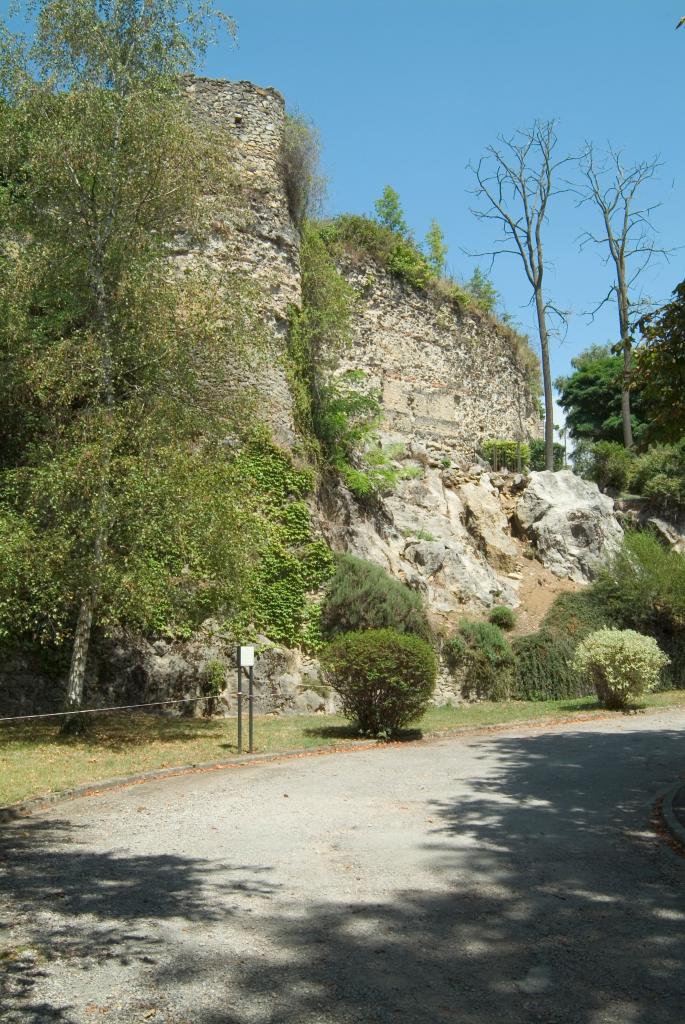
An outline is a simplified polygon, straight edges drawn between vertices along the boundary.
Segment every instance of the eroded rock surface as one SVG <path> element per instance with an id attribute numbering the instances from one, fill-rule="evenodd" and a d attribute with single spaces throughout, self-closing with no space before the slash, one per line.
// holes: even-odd
<path id="1" fill-rule="evenodd" d="M 374 515 L 363 513 L 349 494 L 340 488 L 328 498 L 323 530 L 334 549 L 348 552 L 382 565 L 394 576 L 423 593 L 430 611 L 434 616 L 452 618 L 465 611 L 476 612 L 500 603 L 518 606 L 516 588 L 503 570 L 516 568 L 518 550 L 508 531 L 508 522 L 487 474 L 472 477 L 453 469 L 446 470 L 425 466 L 420 479 L 401 481 L 396 492 L 385 499 Z"/>
<path id="2" fill-rule="evenodd" d="M 566 470 L 554 473 L 549 471 L 531 473 L 527 486 L 516 508 L 516 520 L 520 528 L 534 543 L 542 563 L 558 576 L 568 578 L 580 583 L 594 580 L 603 561 L 617 550 L 624 534 L 615 514 L 613 500 L 600 492 L 598 486 Z"/>

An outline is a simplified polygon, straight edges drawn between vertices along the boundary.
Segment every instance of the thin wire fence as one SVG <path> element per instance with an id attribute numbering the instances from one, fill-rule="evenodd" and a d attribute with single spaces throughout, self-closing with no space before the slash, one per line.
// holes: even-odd
<path id="1" fill-rule="evenodd" d="M 157 708 L 165 705 L 190 704 L 202 701 L 213 701 L 228 696 L 238 696 L 238 691 L 223 691 L 219 694 L 204 695 L 197 697 L 193 697 L 154 701 L 136 704 L 72 710 L 46 713 L 42 713 L 4 717 L 0 717 L 0 724 L 12 722 L 40 719 L 64 717 L 69 717 L 79 715 L 98 714 L 117 711 L 132 710 L 143 708 Z M 251 696 L 244 690 L 241 695 L 244 701 L 257 699 L 257 693 Z"/>

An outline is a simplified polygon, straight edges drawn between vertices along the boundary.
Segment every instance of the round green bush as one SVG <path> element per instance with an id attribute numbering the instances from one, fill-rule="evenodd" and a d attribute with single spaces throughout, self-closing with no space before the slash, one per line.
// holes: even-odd
<path id="1" fill-rule="evenodd" d="M 488 619 L 490 623 L 497 626 L 501 629 L 508 630 L 513 629 L 516 623 L 516 615 L 511 607 L 504 605 L 499 605 L 491 608 Z"/>
<path id="2" fill-rule="evenodd" d="M 422 715 L 434 690 L 436 677 L 436 657 L 430 645 L 420 637 L 399 633 L 389 628 L 344 634 L 329 645 L 322 658 L 327 680 L 340 698 L 343 714 L 358 724 L 361 732 L 371 735 L 389 737 Z"/>
<path id="3" fill-rule="evenodd" d="M 461 693 L 465 700 L 507 701 L 511 696 L 513 672 L 511 663 L 506 661 L 493 662 L 482 649 L 470 648 L 464 660 L 461 681 Z"/>
<path id="4" fill-rule="evenodd" d="M 322 625 L 327 636 L 370 629 L 392 629 L 397 632 L 414 634 L 427 639 L 431 634 L 425 609 L 420 595 L 402 583 L 392 578 L 382 567 L 346 554 L 338 556 L 336 571 L 329 585 L 322 612 Z"/>
<path id="5" fill-rule="evenodd" d="M 576 671 L 586 676 L 592 683 L 602 704 L 611 709 L 624 709 L 630 701 L 655 688 L 659 681 L 661 672 L 669 662 L 668 657 L 662 652 L 654 639 L 631 630 L 603 629 L 591 634 L 580 643 L 576 651 L 573 664 Z"/>
<path id="6" fill-rule="evenodd" d="M 451 670 L 458 667 L 462 664 L 467 651 L 467 645 L 460 635 L 456 634 L 444 644 L 443 653 L 446 661 Z"/>

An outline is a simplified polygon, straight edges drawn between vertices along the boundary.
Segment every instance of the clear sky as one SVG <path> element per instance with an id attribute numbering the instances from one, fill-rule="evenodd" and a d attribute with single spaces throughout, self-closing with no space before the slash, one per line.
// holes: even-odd
<path id="1" fill-rule="evenodd" d="M 472 180 L 466 168 L 501 133 L 508 134 L 538 118 L 559 118 L 559 150 L 573 154 L 589 138 L 602 148 L 608 139 L 632 161 L 660 155 L 664 165 L 648 199 L 663 203 L 653 216 L 660 246 L 685 246 L 685 28 L 673 31 L 685 8 L 685 0 L 467 0 L 219 0 L 217 6 L 237 19 L 238 47 L 220 46 L 209 53 L 204 73 L 278 87 L 290 107 L 310 116 L 320 130 L 329 185 L 327 212 L 369 212 L 387 182 L 399 191 L 409 224 L 420 239 L 435 216 L 448 237 L 450 269 L 460 277 L 469 277 L 476 262 L 461 252 L 488 250 L 493 242 L 492 226 L 477 222 L 470 213 Z M 577 238 L 584 227 L 592 227 L 593 210 L 577 208 L 568 194 L 552 204 L 547 235 L 549 297 L 572 313 L 566 341 L 554 343 L 553 372 L 566 373 L 571 356 L 591 343 L 617 339 L 617 315 L 613 306 L 604 309 L 591 325 L 583 314 L 606 293 L 611 279 L 597 252 L 578 253 Z M 528 289 L 518 259 L 501 256 L 490 273 L 507 309 L 525 330 L 533 331 Z M 685 248 L 659 263 L 644 278 L 646 290 L 660 303 L 685 275 Z M 7 11 L 7 0 L 0 0 L 0 11 Z"/>

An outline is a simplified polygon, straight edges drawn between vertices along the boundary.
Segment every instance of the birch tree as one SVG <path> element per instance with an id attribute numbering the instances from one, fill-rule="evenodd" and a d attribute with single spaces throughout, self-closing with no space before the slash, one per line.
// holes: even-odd
<path id="1" fill-rule="evenodd" d="M 553 471 L 554 459 L 554 435 L 553 390 L 550 362 L 550 315 L 557 314 L 563 321 L 564 315 L 546 296 L 544 284 L 546 265 L 543 238 L 550 202 L 560 189 L 556 187 L 557 170 L 570 158 L 555 156 L 558 143 L 554 121 L 536 121 L 531 128 L 519 131 L 510 138 L 499 137 L 497 144 L 488 147 L 486 153 L 475 166 L 469 165 L 476 179 L 476 186 L 472 193 L 482 202 L 482 206 L 472 211 L 479 220 L 497 224 L 502 233 L 491 250 L 471 255 L 495 257 L 511 253 L 519 258 L 531 290 L 531 301 L 535 308 L 542 363 L 545 425 L 545 468 Z"/>
<path id="2" fill-rule="evenodd" d="M 15 629 L 58 642 L 73 638 L 65 709 L 80 708 L 93 623 L 126 620 L 150 628 L 190 621 L 178 608 L 221 596 L 220 566 L 237 577 L 240 557 L 229 532 L 238 522 L 231 501 L 230 471 L 218 458 L 230 413 L 218 399 L 214 406 L 206 385 L 207 368 L 220 363 L 254 327 L 241 323 L 250 313 L 234 292 L 232 305 L 217 281 L 175 279 L 168 262 L 169 245 L 177 233 L 200 231 L 206 192 L 227 192 L 230 157 L 223 140 L 207 131 L 196 132 L 179 89 L 179 76 L 190 70 L 213 36 L 211 6 L 170 0 L 38 0 L 30 5 L 36 33 L 30 43 L 3 30 L 0 120 L 3 139 L 12 142 L 3 154 L 0 274 L 1 355 L 5 368 L 0 405 L 20 411 L 13 435 L 3 447 L 0 512 L 3 522 L 1 614 L 14 613 Z M 204 529 L 207 551 L 198 549 L 192 535 Z"/>

